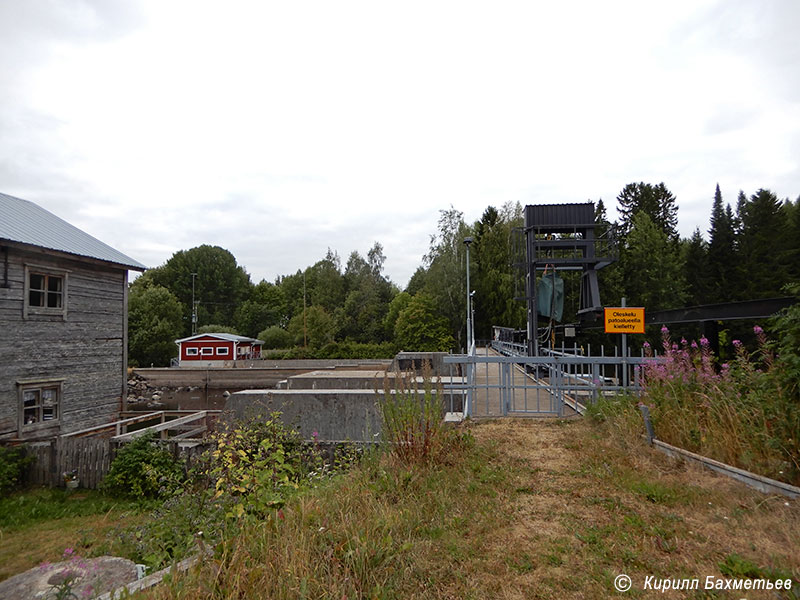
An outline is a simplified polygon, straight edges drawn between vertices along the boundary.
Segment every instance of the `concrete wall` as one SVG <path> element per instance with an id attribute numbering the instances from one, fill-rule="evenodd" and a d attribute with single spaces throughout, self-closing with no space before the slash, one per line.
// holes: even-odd
<path id="1" fill-rule="evenodd" d="M 320 440 L 374 441 L 380 432 L 380 414 L 378 404 L 380 396 L 373 391 L 367 390 L 247 390 L 231 395 L 224 409 L 228 418 L 243 419 L 254 417 L 267 417 L 278 410 L 285 425 L 297 428 L 304 439 L 310 439 L 315 430 Z"/>
<path id="2" fill-rule="evenodd" d="M 224 409 L 223 418 L 232 419 L 265 418 L 274 412 L 279 412 L 285 425 L 298 429 L 304 438 L 310 439 L 315 430 L 320 440 L 340 441 L 344 440 L 363 441 L 374 441 L 380 439 L 381 425 L 381 416 L 379 404 L 383 394 L 370 390 L 301 390 L 289 389 L 285 390 L 247 390 L 235 393 L 229 397 Z M 450 411 L 451 398 L 456 412 L 463 410 L 462 395 L 458 392 L 447 392 L 442 398 L 443 412 Z"/>

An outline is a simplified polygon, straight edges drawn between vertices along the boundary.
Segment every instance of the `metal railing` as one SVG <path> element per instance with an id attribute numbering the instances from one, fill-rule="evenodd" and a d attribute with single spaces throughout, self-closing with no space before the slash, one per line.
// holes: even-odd
<path id="1" fill-rule="evenodd" d="M 545 356 L 532 357 L 501 354 L 516 345 L 506 342 L 492 343 L 499 355 L 489 354 L 488 347 L 485 354 L 456 355 L 445 357 L 444 363 L 460 369 L 464 376 L 461 380 L 453 379 L 445 389 L 460 390 L 465 394 L 465 416 L 500 416 L 532 414 L 539 415 L 562 416 L 573 411 L 582 414 L 586 407 L 602 396 L 620 394 L 639 394 L 642 388 L 641 372 L 643 365 L 661 359 L 641 356 L 585 356 L 550 350 Z"/>

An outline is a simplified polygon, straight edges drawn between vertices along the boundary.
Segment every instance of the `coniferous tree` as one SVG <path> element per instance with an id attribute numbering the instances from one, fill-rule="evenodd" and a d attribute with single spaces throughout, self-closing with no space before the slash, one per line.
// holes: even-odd
<path id="1" fill-rule="evenodd" d="M 753 299 L 779 296 L 782 288 L 788 280 L 790 270 L 788 262 L 789 258 L 788 229 L 781 203 L 775 194 L 768 190 L 761 189 L 739 206 L 739 215 L 741 226 L 739 238 L 741 295 L 739 299 Z"/>
<path id="2" fill-rule="evenodd" d="M 624 274 L 625 292 L 629 306 L 643 306 L 650 311 L 684 306 L 685 288 L 678 246 L 670 240 L 662 229 L 652 221 L 645 211 L 640 211 L 633 218 L 631 230 L 627 237 L 627 245 L 621 258 L 621 269 Z"/>
<path id="3" fill-rule="evenodd" d="M 783 209 L 787 225 L 787 241 L 788 245 L 787 252 L 787 260 L 789 267 L 789 272 L 788 274 L 790 281 L 795 283 L 800 282 L 800 196 L 793 202 L 787 200 L 784 204 Z"/>
<path id="4" fill-rule="evenodd" d="M 735 287 L 737 283 L 736 270 L 736 254 L 734 225 L 730 205 L 724 206 L 720 189 L 717 183 L 710 221 L 708 252 L 708 279 L 713 283 L 710 287 L 708 302 L 725 302 L 733 300 L 737 294 Z"/>
<path id="5" fill-rule="evenodd" d="M 709 275 L 709 265 L 708 244 L 703 238 L 698 227 L 690 238 L 682 242 L 683 252 L 684 278 L 686 282 L 686 294 L 685 305 L 694 306 L 708 303 L 714 285 Z"/>
<path id="6" fill-rule="evenodd" d="M 663 182 L 656 185 L 642 182 L 627 184 L 617 198 L 621 218 L 620 225 L 620 232 L 624 239 L 632 229 L 634 216 L 640 212 L 647 214 L 650 219 L 667 237 L 671 242 L 677 242 L 678 238 L 677 226 L 678 222 L 677 214 L 678 210 L 675 197 L 666 187 Z"/>

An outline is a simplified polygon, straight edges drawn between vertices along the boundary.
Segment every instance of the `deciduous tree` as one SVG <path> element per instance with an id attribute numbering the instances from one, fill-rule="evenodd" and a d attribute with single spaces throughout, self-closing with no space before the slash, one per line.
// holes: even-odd
<path id="1" fill-rule="evenodd" d="M 150 279 L 142 276 L 131 285 L 128 302 L 128 343 L 129 361 L 132 365 L 145 366 L 168 366 L 171 358 L 177 355 L 175 340 L 182 336 L 184 325 L 183 308 L 177 298 L 166 288 L 153 284 Z"/>

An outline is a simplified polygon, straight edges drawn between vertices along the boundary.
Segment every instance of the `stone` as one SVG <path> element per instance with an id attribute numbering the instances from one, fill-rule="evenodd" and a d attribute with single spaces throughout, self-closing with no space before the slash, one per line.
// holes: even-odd
<path id="1" fill-rule="evenodd" d="M 56 590 L 54 586 L 60 584 L 70 575 L 78 576 L 71 585 L 71 591 L 77 597 L 95 597 L 120 587 L 137 579 L 136 567 L 133 561 L 118 557 L 107 556 L 85 559 L 76 555 L 69 560 L 39 566 L 0 582 L 0 598 L 7 600 L 21 600 L 38 599 L 53 596 Z"/>

